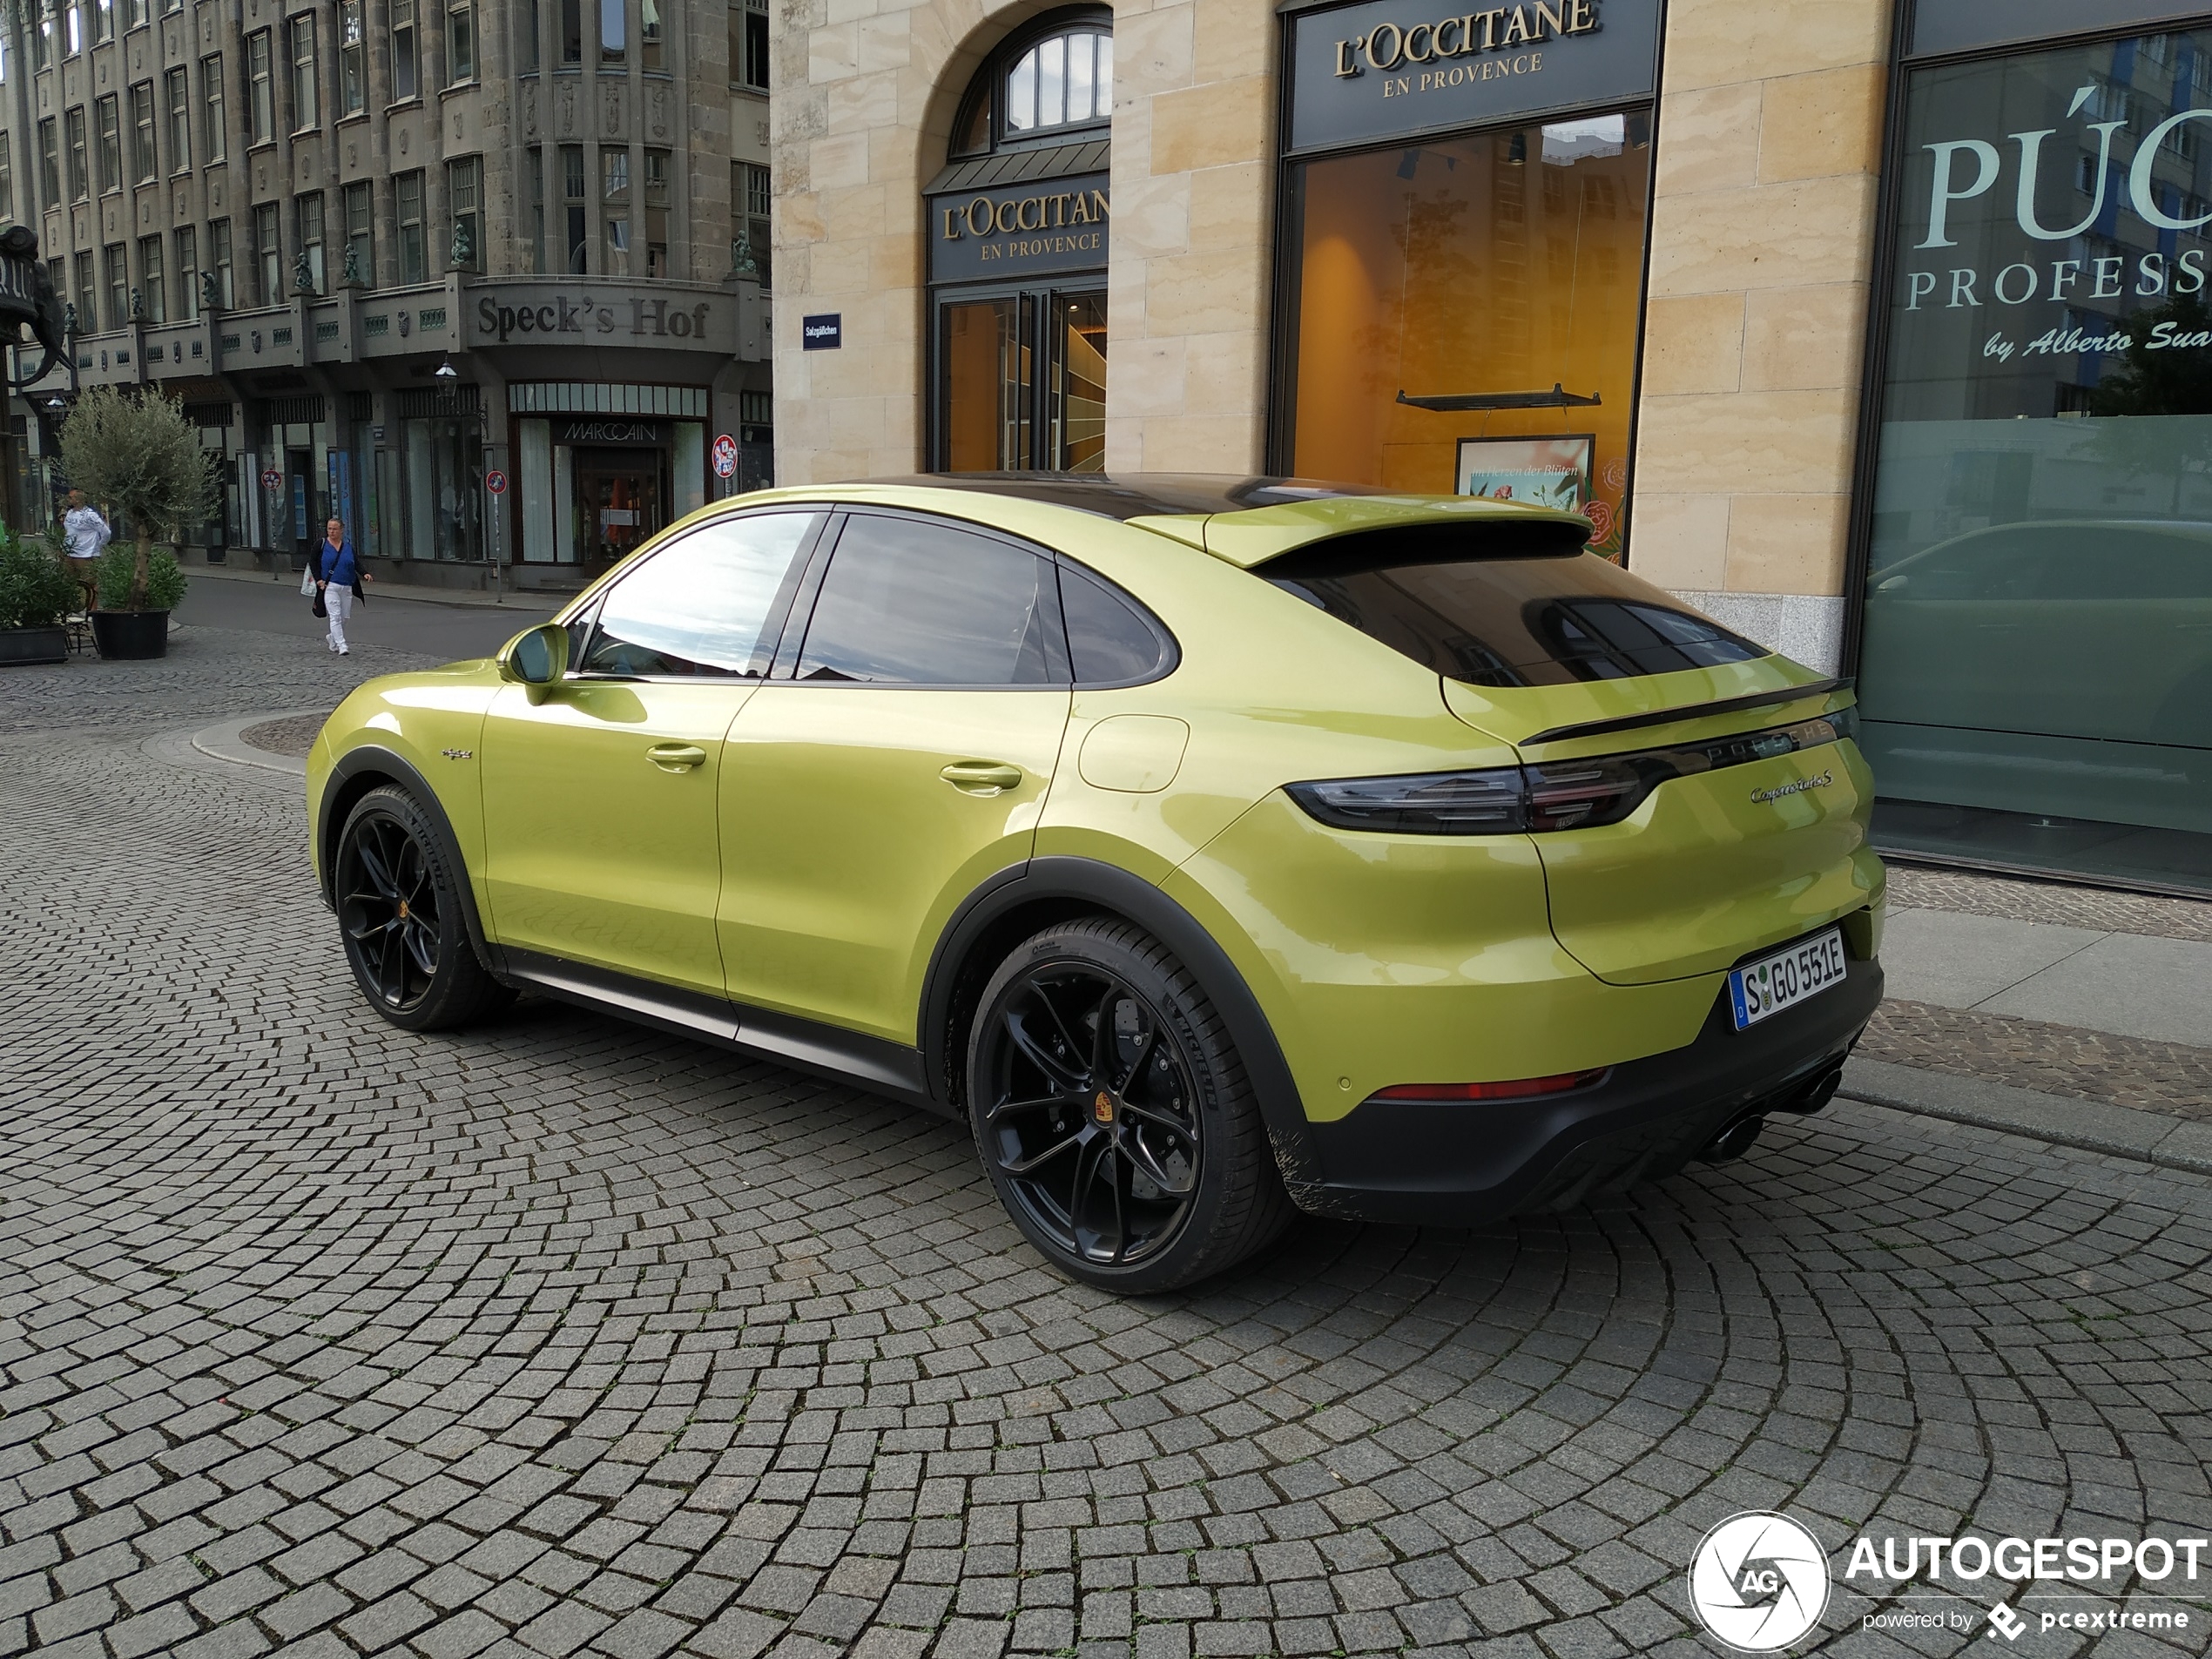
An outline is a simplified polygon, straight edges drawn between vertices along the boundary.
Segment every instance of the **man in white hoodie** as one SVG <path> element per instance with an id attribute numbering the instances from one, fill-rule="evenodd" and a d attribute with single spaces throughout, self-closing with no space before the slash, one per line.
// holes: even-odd
<path id="1" fill-rule="evenodd" d="M 94 608 L 97 602 L 97 575 L 100 556 L 112 536 L 111 528 L 98 511 L 89 504 L 82 489 L 71 489 L 67 497 L 68 508 L 63 521 L 67 549 L 66 568 L 85 593 L 87 611 Z"/>

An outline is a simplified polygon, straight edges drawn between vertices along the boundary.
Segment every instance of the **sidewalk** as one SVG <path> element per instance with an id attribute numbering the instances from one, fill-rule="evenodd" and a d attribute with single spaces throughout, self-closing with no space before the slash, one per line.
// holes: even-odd
<path id="1" fill-rule="evenodd" d="M 457 606 L 495 606 L 552 613 L 580 590 L 517 590 L 509 586 L 496 595 L 490 591 L 396 583 L 378 578 L 368 588 L 373 597 Z M 275 573 L 226 565 L 191 565 L 185 572 L 193 581 L 206 577 L 223 581 L 298 587 L 300 577 L 297 571 Z"/>

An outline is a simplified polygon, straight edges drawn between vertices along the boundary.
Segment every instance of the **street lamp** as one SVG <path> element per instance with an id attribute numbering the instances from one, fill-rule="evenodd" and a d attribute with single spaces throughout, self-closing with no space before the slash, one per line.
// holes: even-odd
<path id="1" fill-rule="evenodd" d="M 442 362 L 435 373 L 434 377 L 445 381 L 451 381 L 457 379 L 457 372 L 450 362 L 449 355 L 442 358 Z"/>

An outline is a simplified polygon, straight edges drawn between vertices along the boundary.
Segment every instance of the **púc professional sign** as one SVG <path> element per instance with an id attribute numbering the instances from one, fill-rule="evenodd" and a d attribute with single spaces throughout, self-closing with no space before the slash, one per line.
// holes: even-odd
<path id="1" fill-rule="evenodd" d="M 1660 0 L 1552 0 L 1467 10 L 1445 0 L 1366 0 L 1365 3 L 1295 13 L 1289 18 L 1290 101 L 1286 149 L 1295 153 L 1484 125 L 1502 119 L 1649 98 L 1655 90 Z"/>
<path id="2" fill-rule="evenodd" d="M 1008 278 L 1103 269 L 1107 260 L 1109 204 L 1108 174 L 1103 172 L 1026 182 L 940 195 L 929 199 L 930 276 L 933 281 Z"/>

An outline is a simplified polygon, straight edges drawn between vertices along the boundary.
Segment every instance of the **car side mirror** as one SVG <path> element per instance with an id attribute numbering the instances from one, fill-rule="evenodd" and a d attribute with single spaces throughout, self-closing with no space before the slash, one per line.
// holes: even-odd
<path id="1" fill-rule="evenodd" d="M 498 661 L 502 678 L 524 685 L 532 703 L 536 703 L 565 676 L 569 664 L 570 637 L 565 625 L 549 623 L 529 630 L 516 637 L 501 651 Z"/>

